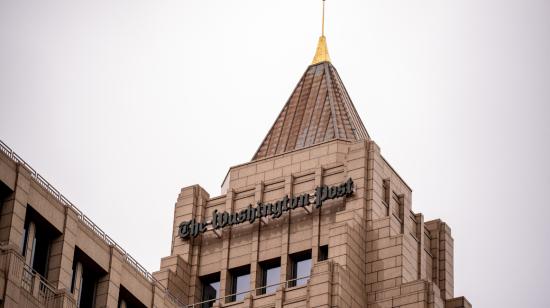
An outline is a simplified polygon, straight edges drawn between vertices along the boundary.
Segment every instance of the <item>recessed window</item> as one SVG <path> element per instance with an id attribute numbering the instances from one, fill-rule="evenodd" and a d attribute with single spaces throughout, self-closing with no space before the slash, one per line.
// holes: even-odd
<path id="1" fill-rule="evenodd" d="M 248 265 L 243 267 L 232 269 L 229 272 L 231 279 L 230 290 L 229 295 L 227 299 L 227 302 L 239 301 L 243 300 L 247 293 L 250 289 L 250 266 Z"/>
<path id="2" fill-rule="evenodd" d="M 98 282 L 101 278 L 103 281 L 107 274 L 92 258 L 87 255 L 77 246 L 75 246 L 73 261 L 73 275 L 71 281 L 71 291 L 75 296 L 77 307 L 82 308 L 91 308 L 95 307 L 95 301 Z"/>
<path id="3" fill-rule="evenodd" d="M 318 260 L 319 261 L 324 261 L 328 259 L 328 245 L 324 245 L 319 247 Z"/>
<path id="4" fill-rule="evenodd" d="M 300 286 L 306 284 L 308 279 L 310 275 L 312 262 L 311 257 L 311 251 L 305 251 L 303 252 L 297 253 L 290 256 L 291 266 L 291 273 L 290 277 L 289 286 L 290 287 Z"/>
<path id="5" fill-rule="evenodd" d="M 261 275 L 260 280 L 260 285 L 259 294 L 267 294 L 276 292 L 278 285 L 280 281 L 280 259 L 275 259 L 267 261 L 260 263 L 260 270 L 261 268 L 260 275 Z"/>
<path id="6" fill-rule="evenodd" d="M 214 304 L 216 299 L 219 298 L 220 284 L 220 272 L 201 277 L 200 279 L 202 286 L 202 303 L 201 308 L 205 308 L 212 307 Z"/>
<path id="7" fill-rule="evenodd" d="M 78 307 L 83 308 L 90 308 L 94 307 L 94 300 L 96 293 L 96 287 L 98 279 L 97 278 L 97 273 L 89 267 L 85 267 L 80 278 L 80 290 L 78 298 L 79 299 L 79 303 Z"/>
<path id="8" fill-rule="evenodd" d="M 54 240 L 58 239 L 61 234 L 52 224 L 29 206 L 27 208 L 25 222 L 24 233 L 22 240 L 22 244 L 25 248 L 28 259 L 28 264 L 38 273 L 43 277 L 48 278 L 50 253 L 51 244 Z"/>
<path id="9" fill-rule="evenodd" d="M 54 236 L 50 233 L 48 229 L 37 224 L 36 226 L 35 233 L 32 244 L 31 263 L 34 270 L 43 276 L 47 278 L 48 270 L 49 266 L 48 266 L 50 251 L 51 240 Z"/>

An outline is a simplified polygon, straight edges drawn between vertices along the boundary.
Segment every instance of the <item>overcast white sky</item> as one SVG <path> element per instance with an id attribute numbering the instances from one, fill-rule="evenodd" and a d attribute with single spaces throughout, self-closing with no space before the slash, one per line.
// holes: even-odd
<path id="1" fill-rule="evenodd" d="M 56 0 L 44 1 L 0 0 L 0 137 L 151 271 L 159 269 L 160 258 L 169 254 L 174 204 L 181 187 L 200 183 L 215 197 L 228 167 L 249 161 L 313 56 L 320 29 L 320 0 L 240 1 L 96 1 Z M 382 0 L 375 1 L 327 0 L 327 34 L 330 54 L 371 136 L 381 147 L 386 158 L 414 190 L 413 208 L 429 219 L 441 218 L 451 225 L 455 242 L 455 295 L 464 295 L 477 307 L 544 307 L 550 287 L 550 214 L 548 192 L 550 185 L 550 2 L 546 0 Z"/>

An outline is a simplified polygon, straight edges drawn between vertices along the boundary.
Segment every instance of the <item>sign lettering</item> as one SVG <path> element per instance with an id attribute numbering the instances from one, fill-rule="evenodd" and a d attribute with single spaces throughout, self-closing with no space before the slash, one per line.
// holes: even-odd
<path id="1" fill-rule="evenodd" d="M 228 226 L 238 225 L 247 221 L 251 224 L 255 222 L 256 219 L 260 219 L 264 217 L 271 217 L 275 219 L 281 217 L 283 213 L 298 208 L 308 206 L 312 204 L 317 208 L 321 208 L 324 201 L 351 196 L 354 192 L 353 180 L 350 178 L 345 182 L 340 185 L 332 186 L 322 185 L 316 188 L 313 195 L 306 193 L 296 196 L 289 197 L 288 195 L 273 203 L 268 203 L 258 202 L 255 207 L 251 205 L 240 211 L 231 213 L 214 210 L 211 221 L 204 220 L 198 223 L 195 219 L 181 223 L 179 227 L 179 236 L 183 239 L 187 239 L 191 237 L 195 237 L 202 233 L 206 232 L 210 224 L 213 229 L 221 229 Z"/>

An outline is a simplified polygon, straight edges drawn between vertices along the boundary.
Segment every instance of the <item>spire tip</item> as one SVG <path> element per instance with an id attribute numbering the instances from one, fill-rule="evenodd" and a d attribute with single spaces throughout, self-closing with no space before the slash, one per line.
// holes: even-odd
<path id="1" fill-rule="evenodd" d="M 312 62 L 312 66 L 313 65 L 323 62 L 330 62 L 330 59 L 324 31 L 325 25 L 325 0 L 322 0 L 322 27 L 321 36 L 319 39 L 317 48 L 316 53 Z"/>

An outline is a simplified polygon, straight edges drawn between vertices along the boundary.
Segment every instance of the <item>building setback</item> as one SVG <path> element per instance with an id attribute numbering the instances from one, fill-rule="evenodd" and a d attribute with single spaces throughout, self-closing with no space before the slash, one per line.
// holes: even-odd
<path id="1" fill-rule="evenodd" d="M 313 63 L 308 67 L 250 162 L 230 168 L 223 183 L 221 196 L 212 196 L 199 185 L 182 188 L 174 208 L 171 255 L 162 259 L 160 271 L 150 274 L 6 145 L 0 142 L 0 197 L 2 201 L 0 216 L 0 307 L 277 307 L 423 307 L 446 308 L 472 307 L 464 297 L 455 297 L 453 278 L 453 240 L 450 227 L 440 220 L 425 221 L 423 215 L 412 211 L 411 189 L 382 156 L 379 148 L 367 132 L 336 70 L 329 60 L 325 37 L 321 36 Z"/>

